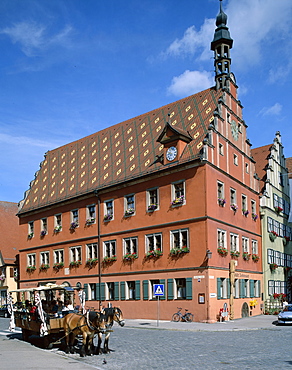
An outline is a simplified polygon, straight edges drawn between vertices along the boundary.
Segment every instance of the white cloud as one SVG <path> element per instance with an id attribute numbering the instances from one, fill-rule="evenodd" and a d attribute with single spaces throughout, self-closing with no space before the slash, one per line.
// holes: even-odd
<path id="1" fill-rule="evenodd" d="M 181 97 L 193 94 L 203 90 L 213 85 L 214 81 L 212 73 L 205 71 L 199 72 L 201 71 L 192 71 L 186 70 L 184 73 L 177 77 L 173 77 L 171 84 L 168 89 L 168 93 L 176 96 Z"/>
<path id="2" fill-rule="evenodd" d="M 275 103 L 273 106 L 269 107 L 264 107 L 259 113 L 259 115 L 266 116 L 280 115 L 282 111 L 282 105 L 278 103 Z"/>
<path id="3" fill-rule="evenodd" d="M 7 134 L 0 133 L 0 143 L 4 144 L 8 144 L 13 146 L 16 147 L 22 146 L 24 147 L 28 146 L 29 147 L 44 147 L 42 148 L 54 147 L 56 144 L 49 143 L 48 141 L 44 141 L 33 138 L 22 136 L 14 136 Z"/>

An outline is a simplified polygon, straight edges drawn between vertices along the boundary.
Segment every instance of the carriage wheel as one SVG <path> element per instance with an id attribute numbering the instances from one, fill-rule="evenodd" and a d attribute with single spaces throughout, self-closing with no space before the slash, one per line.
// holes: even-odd
<path id="1" fill-rule="evenodd" d="M 177 322 L 179 322 L 181 317 L 179 314 L 175 313 L 174 315 L 173 313 L 172 320 L 172 321 Z"/>
<path id="2" fill-rule="evenodd" d="M 53 347 L 52 339 L 51 335 L 46 335 L 48 336 L 44 336 L 42 339 L 42 342 L 43 348 L 48 349 L 52 349 Z"/>

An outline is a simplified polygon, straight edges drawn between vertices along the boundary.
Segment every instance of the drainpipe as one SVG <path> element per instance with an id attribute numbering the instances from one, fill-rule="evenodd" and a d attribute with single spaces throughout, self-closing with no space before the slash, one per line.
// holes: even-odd
<path id="1" fill-rule="evenodd" d="M 99 287 L 98 291 L 99 295 L 99 307 L 100 309 L 102 304 L 101 299 L 101 245 L 100 226 L 100 198 L 96 189 L 94 192 L 94 193 L 97 198 L 97 234 L 98 232 L 97 238 L 98 262 L 98 281 Z"/>

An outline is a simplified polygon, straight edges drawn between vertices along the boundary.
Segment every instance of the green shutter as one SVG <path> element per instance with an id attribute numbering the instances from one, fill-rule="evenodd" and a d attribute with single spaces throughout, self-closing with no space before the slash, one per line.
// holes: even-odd
<path id="1" fill-rule="evenodd" d="M 239 298 L 245 298 L 244 291 L 244 281 L 243 279 L 239 279 L 239 286 L 240 290 L 239 294 Z"/>
<path id="2" fill-rule="evenodd" d="M 166 297 L 170 300 L 174 299 L 173 288 L 173 279 L 167 279 L 168 297 Z"/>
<path id="3" fill-rule="evenodd" d="M 125 283 L 123 280 L 121 283 L 120 281 L 120 286 L 121 300 L 125 300 Z"/>
<path id="4" fill-rule="evenodd" d="M 83 289 L 85 293 L 85 299 L 87 302 L 88 298 L 88 284 L 84 284 L 84 288 Z"/>
<path id="5" fill-rule="evenodd" d="M 144 300 L 148 300 L 149 296 L 148 291 L 149 293 L 149 284 L 148 280 L 143 280 L 143 298 Z"/>
<path id="6" fill-rule="evenodd" d="M 258 297 L 261 297 L 261 282 L 262 281 L 258 280 L 258 289 L 259 293 Z"/>
<path id="7" fill-rule="evenodd" d="M 105 293 L 105 283 L 101 283 L 101 301 L 105 301 L 106 300 Z"/>
<path id="8" fill-rule="evenodd" d="M 192 298 L 192 278 L 186 278 L 186 299 L 191 300 Z"/>
<path id="9" fill-rule="evenodd" d="M 221 278 L 217 278 L 217 299 L 221 299 Z"/>
<path id="10" fill-rule="evenodd" d="M 165 279 L 160 279 L 159 283 L 164 285 L 164 295 L 159 297 L 160 300 L 165 300 L 166 296 L 166 292 Z"/>
<path id="11" fill-rule="evenodd" d="M 119 282 L 114 282 L 114 298 L 115 300 L 119 300 Z"/>
<path id="12" fill-rule="evenodd" d="M 96 300 L 99 301 L 100 300 L 99 291 L 99 284 L 98 282 L 95 286 L 96 294 Z"/>
<path id="13" fill-rule="evenodd" d="M 230 297 L 231 288 L 230 283 L 230 278 L 227 278 L 227 299 L 231 298 Z"/>
<path id="14" fill-rule="evenodd" d="M 253 298 L 254 296 L 254 290 L 255 284 L 254 286 L 255 281 L 253 280 L 251 280 L 249 281 L 250 285 L 250 298 Z"/>
<path id="15" fill-rule="evenodd" d="M 136 300 L 140 300 L 140 281 L 138 280 L 136 281 L 135 282 L 135 298 Z"/>

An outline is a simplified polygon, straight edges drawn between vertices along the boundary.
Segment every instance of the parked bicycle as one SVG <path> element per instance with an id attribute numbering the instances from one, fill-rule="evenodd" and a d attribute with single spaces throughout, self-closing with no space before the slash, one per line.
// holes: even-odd
<path id="1" fill-rule="evenodd" d="M 194 317 L 195 316 L 191 313 L 189 313 L 187 309 L 185 309 L 185 313 L 183 314 L 182 315 L 181 310 L 183 309 L 178 307 L 178 312 L 174 313 L 172 317 L 172 321 L 176 322 L 183 321 L 188 322 L 192 322 Z"/>

